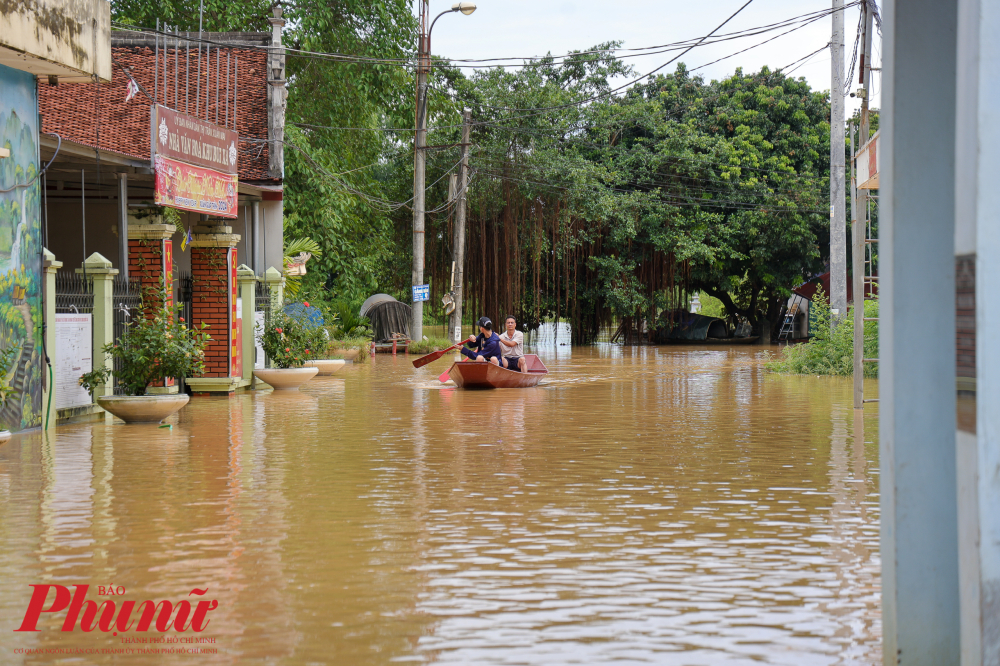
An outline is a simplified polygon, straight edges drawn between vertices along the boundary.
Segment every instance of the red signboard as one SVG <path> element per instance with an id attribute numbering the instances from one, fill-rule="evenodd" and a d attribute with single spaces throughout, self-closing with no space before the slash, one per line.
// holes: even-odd
<path id="1" fill-rule="evenodd" d="M 165 287 L 165 297 L 168 305 L 171 309 L 173 305 L 173 252 L 172 239 L 166 239 L 163 241 L 162 266 L 162 274 L 164 275 Z"/>
<path id="2" fill-rule="evenodd" d="M 154 161 L 155 175 L 155 192 L 154 199 L 156 204 L 220 217 L 237 218 L 238 190 L 237 177 L 208 169 L 192 166 L 157 154 Z"/>
<path id="3" fill-rule="evenodd" d="M 151 109 L 151 124 L 152 154 L 162 156 L 191 165 L 205 168 L 231 175 L 237 175 L 238 139 L 237 132 L 190 115 L 177 112 L 161 105 L 154 105 Z"/>
<path id="4" fill-rule="evenodd" d="M 230 315 L 231 327 L 231 377 L 241 377 L 242 373 L 240 356 L 241 346 L 239 320 L 237 316 L 237 248 L 229 248 L 230 295 L 231 311 Z"/>

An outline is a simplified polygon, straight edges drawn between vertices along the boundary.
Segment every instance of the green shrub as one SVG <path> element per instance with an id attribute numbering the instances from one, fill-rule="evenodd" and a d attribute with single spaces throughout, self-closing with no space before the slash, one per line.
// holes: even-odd
<path id="1" fill-rule="evenodd" d="M 148 386 L 166 378 L 186 378 L 203 374 L 205 348 L 211 339 L 204 324 L 199 328 L 186 328 L 182 318 L 176 317 L 173 311 L 181 306 L 171 306 L 158 296 L 159 290 L 150 289 L 143 294 L 143 307 L 132 322 L 128 324 L 125 331 L 115 342 L 104 347 L 103 352 L 120 363 L 120 369 L 114 372 L 113 381 L 130 396 L 144 396 Z M 96 369 L 81 376 L 79 383 L 93 396 L 98 387 L 105 385 L 111 377 L 113 363 L 108 366 Z"/>
<path id="2" fill-rule="evenodd" d="M 830 328 L 831 314 L 829 305 L 823 292 L 819 289 L 810 305 L 810 330 L 815 334 L 807 343 L 790 345 L 782 349 L 778 357 L 765 365 L 772 372 L 792 374 L 835 375 L 853 376 L 853 337 L 854 331 L 853 306 L 849 307 L 847 313 L 834 332 Z M 864 322 L 864 358 L 878 358 L 878 334 L 877 321 Z M 878 298 L 864 302 L 865 318 L 878 317 Z M 878 363 L 863 363 L 864 377 L 878 377 Z"/>
<path id="3" fill-rule="evenodd" d="M 699 293 L 699 301 L 701 305 L 699 314 L 710 317 L 724 319 L 728 316 L 724 305 L 721 300 L 711 296 L 703 291 Z"/>
<path id="4" fill-rule="evenodd" d="M 427 354 L 436 351 L 446 349 L 454 344 L 451 340 L 444 338 L 429 337 L 422 340 L 412 342 L 408 348 L 409 353 L 418 354 Z"/>
<path id="5" fill-rule="evenodd" d="M 291 368 L 301 366 L 305 361 L 322 358 L 321 352 L 327 343 L 325 329 L 320 326 L 306 326 L 298 319 L 280 311 L 272 314 L 263 327 L 259 327 L 261 346 L 271 363 L 278 368 Z"/>
<path id="6" fill-rule="evenodd" d="M 353 362 L 358 363 L 366 363 L 369 357 L 371 340 L 370 337 L 358 337 L 354 338 L 331 339 L 327 342 L 325 358 L 333 358 L 331 359 L 344 358 L 344 351 L 358 350 L 359 353 Z"/>

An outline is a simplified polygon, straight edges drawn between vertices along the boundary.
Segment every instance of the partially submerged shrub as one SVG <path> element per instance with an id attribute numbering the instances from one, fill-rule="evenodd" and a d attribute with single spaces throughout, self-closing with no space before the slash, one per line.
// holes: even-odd
<path id="1" fill-rule="evenodd" d="M 778 357 L 765 366 L 770 370 L 778 373 L 853 376 L 853 364 L 854 306 L 849 307 L 847 313 L 833 332 L 830 327 L 831 317 L 830 306 L 821 288 L 810 304 L 810 331 L 815 335 L 806 343 L 789 345 L 782 349 Z M 864 358 L 878 358 L 878 330 L 876 321 L 864 322 Z M 878 298 L 864 301 L 865 318 L 878 318 Z M 878 363 L 863 363 L 864 377 L 878 377 Z"/>

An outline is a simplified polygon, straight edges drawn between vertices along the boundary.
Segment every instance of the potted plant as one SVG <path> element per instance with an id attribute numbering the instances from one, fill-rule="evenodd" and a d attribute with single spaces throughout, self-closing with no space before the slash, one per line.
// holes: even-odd
<path id="1" fill-rule="evenodd" d="M 317 332 L 321 327 L 307 327 L 299 317 L 290 316 L 282 310 L 272 314 L 262 327 L 258 327 L 261 346 L 273 367 L 253 370 L 254 376 L 277 390 L 294 390 L 307 381 L 318 374 L 318 367 L 303 367 L 305 362 L 316 359 L 318 355 L 314 348 L 317 341 Z"/>
<path id="2" fill-rule="evenodd" d="M 210 338 L 204 323 L 200 329 L 186 327 L 182 318 L 175 317 L 171 306 L 151 291 L 144 294 L 142 308 L 120 337 L 113 343 L 104 347 L 104 353 L 120 366 L 114 374 L 114 384 L 122 390 L 123 395 L 96 396 L 97 402 L 102 408 L 128 423 L 157 423 L 181 409 L 190 399 L 186 394 L 147 394 L 147 387 L 169 378 L 177 379 L 201 375 L 204 371 L 205 348 Z M 111 368 L 103 367 L 84 374 L 79 381 L 93 396 L 98 388 L 106 385 L 112 376 Z"/>
<path id="3" fill-rule="evenodd" d="M 12 394 L 17 393 L 17 390 L 7 384 L 7 378 L 11 373 L 18 349 L 12 345 L 8 347 L 0 350 L 0 410 L 4 407 Z M 4 443 L 12 437 L 12 433 L 7 428 L 0 431 L 0 443 Z"/>

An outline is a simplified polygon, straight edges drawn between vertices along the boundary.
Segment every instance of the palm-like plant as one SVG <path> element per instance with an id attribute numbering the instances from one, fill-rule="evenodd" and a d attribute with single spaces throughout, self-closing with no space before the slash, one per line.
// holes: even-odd
<path id="1" fill-rule="evenodd" d="M 322 251 L 317 242 L 307 236 L 302 238 L 292 239 L 285 242 L 283 253 L 283 272 L 286 278 L 285 291 L 289 297 L 294 298 L 298 295 L 301 287 L 301 275 L 289 275 L 289 266 L 295 264 L 303 264 L 313 256 L 322 256 Z"/>

